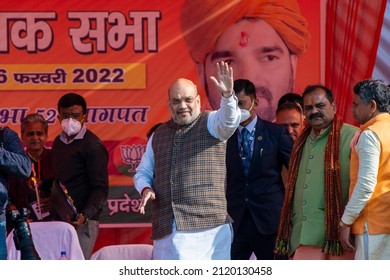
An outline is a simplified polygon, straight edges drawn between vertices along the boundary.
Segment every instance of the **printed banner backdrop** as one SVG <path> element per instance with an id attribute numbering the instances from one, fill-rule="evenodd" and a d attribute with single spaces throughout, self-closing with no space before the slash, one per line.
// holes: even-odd
<path id="1" fill-rule="evenodd" d="M 34 1 L 17 1 L 3 0 L 0 9 L 0 125 L 6 125 L 19 132 L 21 119 L 27 114 L 35 112 L 43 114 L 49 122 L 49 146 L 61 130 L 57 117 L 57 101 L 66 92 L 76 92 L 85 97 L 89 108 L 86 126 L 103 140 L 110 154 L 109 172 L 110 192 L 102 220 L 103 227 L 140 226 L 150 222 L 150 213 L 143 216 L 136 212 L 140 199 L 133 185 L 132 177 L 144 151 L 147 140 L 146 133 L 154 124 L 170 119 L 167 107 L 167 91 L 170 84 L 179 77 L 189 78 L 198 84 L 204 109 L 208 109 L 207 99 L 197 76 L 195 65 L 190 56 L 180 28 L 180 11 L 183 1 L 154 0 L 144 1 L 95 0 L 91 1 Z M 298 93 L 308 84 L 321 82 L 320 9 L 321 1 L 299 0 L 301 11 L 308 21 L 311 38 L 308 51 L 299 59 L 296 86 Z"/>

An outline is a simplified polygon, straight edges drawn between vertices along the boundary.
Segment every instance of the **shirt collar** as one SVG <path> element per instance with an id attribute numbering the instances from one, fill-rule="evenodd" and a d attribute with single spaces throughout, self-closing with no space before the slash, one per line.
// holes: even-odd
<path id="1" fill-rule="evenodd" d="M 74 140 L 79 139 L 83 139 L 86 132 L 86 126 L 85 124 L 81 127 L 80 131 L 73 139 L 69 140 L 68 139 L 66 134 L 63 130 L 60 134 L 60 140 L 65 144 L 69 144 L 73 142 Z"/>
<path id="2" fill-rule="evenodd" d="M 257 114 L 254 119 L 248 124 L 245 127 L 249 132 L 252 132 L 255 127 L 257 122 L 257 117 L 258 119 Z M 240 125 L 239 128 L 239 132 L 241 132 L 241 131 L 244 127 L 245 126 Z"/>

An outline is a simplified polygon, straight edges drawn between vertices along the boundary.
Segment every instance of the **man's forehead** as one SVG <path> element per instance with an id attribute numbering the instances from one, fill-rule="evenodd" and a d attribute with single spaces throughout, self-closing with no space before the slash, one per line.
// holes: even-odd
<path id="1" fill-rule="evenodd" d="M 194 97 L 197 95 L 189 92 L 177 91 L 172 92 L 171 90 L 170 97 L 173 98 L 189 98 Z"/>
<path id="2" fill-rule="evenodd" d="M 172 98 L 181 98 L 194 97 L 197 95 L 196 92 L 193 88 L 189 87 L 174 87 L 172 88 L 171 89 L 169 93 L 171 99 Z"/>
<path id="3" fill-rule="evenodd" d="M 299 116 L 303 114 L 296 109 L 294 108 L 285 108 L 287 109 L 283 109 L 278 112 L 277 115 L 284 115 L 295 116 Z"/>
<path id="4" fill-rule="evenodd" d="M 354 102 L 360 103 L 364 102 L 363 101 L 361 98 L 358 94 L 354 94 Z"/>
<path id="5" fill-rule="evenodd" d="M 287 109 L 285 110 L 279 111 L 276 116 L 278 118 L 276 119 L 282 121 L 287 120 L 299 120 L 303 117 L 301 113 L 294 109 Z"/>
<path id="6" fill-rule="evenodd" d="M 278 33 L 266 22 L 260 19 L 256 20 L 243 20 L 236 23 L 232 25 L 223 32 L 218 39 L 214 48 L 214 51 L 224 47 L 229 46 L 245 47 L 251 44 L 255 44 L 257 46 L 265 46 L 280 45 L 284 48 L 289 49 L 285 43 Z"/>
<path id="7" fill-rule="evenodd" d="M 303 99 L 304 106 L 305 105 L 310 105 L 324 103 L 330 103 L 328 99 L 327 98 L 326 94 L 323 90 L 319 89 L 305 95 Z"/>
<path id="8" fill-rule="evenodd" d="M 73 105 L 69 107 L 60 107 L 60 111 L 74 112 L 78 113 L 76 112 L 81 112 L 83 110 L 82 106 L 78 105 Z"/>
<path id="9" fill-rule="evenodd" d="M 263 28 L 249 25 L 261 22 L 260 20 L 255 22 L 250 22 L 246 25 L 241 27 L 236 27 L 236 29 L 231 29 L 224 32 L 218 40 L 213 50 L 206 55 L 206 60 L 210 60 L 212 62 L 225 59 L 224 58 L 234 57 L 238 58 L 241 56 L 251 54 L 258 56 L 270 54 L 281 55 L 289 55 L 290 53 L 288 48 L 285 43 L 272 27 L 269 26 L 268 32 L 262 32 Z M 237 23 L 232 26 L 240 24 L 241 23 Z M 264 22 L 264 24 L 268 24 Z"/>

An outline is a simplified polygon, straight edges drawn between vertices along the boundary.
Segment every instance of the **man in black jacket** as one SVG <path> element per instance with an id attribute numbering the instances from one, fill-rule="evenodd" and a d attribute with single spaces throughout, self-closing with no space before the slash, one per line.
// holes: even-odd
<path id="1" fill-rule="evenodd" d="M 53 172 L 56 180 L 61 180 L 67 188 L 70 196 L 74 201 L 75 206 L 78 212 L 74 220 L 70 221 L 76 228 L 80 243 L 85 259 L 90 259 L 91 254 L 98 235 L 99 225 L 99 217 L 108 194 L 108 153 L 102 141 L 94 134 L 86 128 L 85 124 L 87 107 L 83 97 L 74 93 L 68 93 L 61 97 L 58 103 L 58 119 L 63 130 L 58 137 L 54 140 L 52 148 L 53 152 Z"/>
<path id="2" fill-rule="evenodd" d="M 293 145 L 293 141 L 287 129 L 283 126 L 266 121 L 255 114 L 258 106 L 258 101 L 254 84 L 245 78 L 234 81 L 234 90 L 238 99 L 238 104 L 242 112 L 242 116 L 240 126 L 228 141 L 226 158 L 227 166 L 227 198 L 228 212 L 233 220 L 234 237 L 231 250 L 231 259 L 249 259 L 253 251 L 258 259 L 274 259 L 273 253 L 285 191 L 281 175 L 282 165 L 288 167 L 290 153 Z M 248 143 L 245 143 L 244 129 L 249 134 Z M 249 151 L 244 150 L 248 144 Z M 248 117 L 243 118 L 244 114 Z"/>

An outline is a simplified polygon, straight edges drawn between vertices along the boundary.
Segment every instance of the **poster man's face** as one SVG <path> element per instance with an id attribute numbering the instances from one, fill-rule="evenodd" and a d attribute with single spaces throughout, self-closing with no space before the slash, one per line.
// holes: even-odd
<path id="1" fill-rule="evenodd" d="M 259 101 L 257 112 L 261 118 L 271 121 L 275 120 L 275 113 L 279 98 L 284 94 L 291 91 L 293 87 L 297 62 L 297 56 L 290 54 L 288 48 L 273 28 L 264 21 L 251 19 L 252 20 L 243 20 L 231 26 L 220 36 L 215 47 L 207 56 L 204 65 L 198 65 L 198 72 L 204 84 L 209 100 L 211 106 L 215 109 L 219 108 L 220 104 L 221 95 L 211 83 L 209 76 L 216 76 L 215 69 L 216 62 L 224 61 L 234 68 L 234 79 L 247 79 L 253 82 L 256 88 L 256 93 Z"/>

